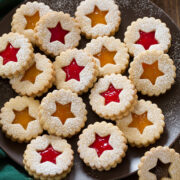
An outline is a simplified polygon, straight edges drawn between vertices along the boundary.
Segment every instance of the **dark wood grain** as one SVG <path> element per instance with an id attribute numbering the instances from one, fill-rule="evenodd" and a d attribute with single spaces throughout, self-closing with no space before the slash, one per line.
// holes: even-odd
<path id="1" fill-rule="evenodd" d="M 152 0 L 152 2 L 153 2 L 165 11 L 175 22 L 180 29 L 180 0 Z"/>

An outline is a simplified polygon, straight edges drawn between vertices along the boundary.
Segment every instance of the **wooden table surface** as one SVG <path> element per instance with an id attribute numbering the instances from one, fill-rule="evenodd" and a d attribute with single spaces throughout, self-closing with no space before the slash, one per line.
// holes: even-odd
<path id="1" fill-rule="evenodd" d="M 180 0 L 150 0 L 154 3 L 161 8 L 172 18 L 179 28 L 180 28 Z M 174 149 L 180 153 L 180 137 L 179 137 L 173 146 Z M 123 179 L 124 180 L 138 180 L 138 178 L 137 174 L 135 174 L 131 176 Z"/>
<path id="2" fill-rule="evenodd" d="M 180 0 L 150 0 L 153 2 L 165 11 L 175 22 L 178 26 L 180 29 Z"/>

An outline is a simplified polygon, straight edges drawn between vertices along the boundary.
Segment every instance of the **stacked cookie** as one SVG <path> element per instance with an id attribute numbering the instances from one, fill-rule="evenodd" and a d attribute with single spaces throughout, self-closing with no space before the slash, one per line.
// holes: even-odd
<path id="1" fill-rule="evenodd" d="M 150 101 L 138 100 L 137 91 L 149 96 L 159 96 L 171 88 L 176 75 L 173 61 L 166 53 L 171 44 L 171 35 L 166 25 L 157 19 L 145 17 L 134 22 L 128 27 L 125 36 L 124 43 L 112 36 L 118 31 L 121 20 L 119 8 L 113 0 L 85 0 L 80 3 L 75 13 L 75 18 L 62 12 L 53 11 L 45 4 L 36 2 L 23 4 L 14 14 L 12 22 L 12 32 L 3 35 L 0 39 L 0 77 L 9 78 L 13 89 L 20 95 L 9 100 L 1 110 L 0 123 L 2 130 L 11 140 L 19 142 L 30 142 L 24 153 L 24 165 L 29 174 L 38 179 L 62 179 L 70 172 L 73 165 L 73 150 L 64 138 L 70 138 L 80 132 L 88 120 L 86 106 L 80 95 L 90 90 L 89 101 L 93 111 L 101 118 L 115 122 L 117 126 L 104 121 L 91 124 L 82 132 L 77 143 L 80 156 L 84 163 L 94 169 L 101 170 L 109 170 L 117 166 L 125 155 L 127 148 L 127 141 L 131 146 L 144 147 L 154 143 L 163 132 L 165 124 L 162 110 Z M 84 49 L 76 49 L 81 38 L 81 33 L 91 40 Z M 128 67 L 130 54 L 134 59 L 130 64 L 129 77 L 122 75 Z M 141 160 L 139 173 L 140 177 L 144 176 L 143 164 L 146 160 Z M 49 93 L 40 101 L 33 99 L 37 96 L 41 97 L 45 92 Z M 32 52 L 36 45 L 44 54 Z M 52 92 L 47 92 L 54 84 L 57 89 Z M 39 136 L 43 130 L 47 131 L 48 135 Z M 47 56 L 55 58 L 53 63 Z M 167 162 L 173 162 L 172 158 Z M 177 153 L 175 156 L 180 159 Z"/>

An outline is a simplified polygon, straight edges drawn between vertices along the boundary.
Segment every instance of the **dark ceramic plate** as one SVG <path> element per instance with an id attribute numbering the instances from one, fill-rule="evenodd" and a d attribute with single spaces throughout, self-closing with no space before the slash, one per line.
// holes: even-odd
<path id="1" fill-rule="evenodd" d="M 158 97 L 153 97 L 151 98 L 144 96 L 139 95 L 139 98 L 149 99 L 153 102 L 158 104 L 158 105 L 163 111 L 165 118 L 166 126 L 164 132 L 161 137 L 154 146 L 160 145 L 165 146 L 170 146 L 174 142 L 178 135 L 180 131 L 180 86 L 180 32 L 177 27 L 171 19 L 159 8 L 152 3 L 147 0 L 117 0 L 116 2 L 119 6 L 122 13 L 122 21 L 119 30 L 114 37 L 124 40 L 124 33 L 127 27 L 130 23 L 138 18 L 146 16 L 152 16 L 160 19 L 167 24 L 170 29 L 172 36 L 172 45 L 169 51 L 169 54 L 174 61 L 177 68 L 177 76 L 175 85 L 165 94 Z M 85 166 L 84 164 L 80 159 L 77 152 L 77 145 L 78 135 L 68 140 L 72 147 L 75 153 L 75 157 L 74 166 L 71 172 L 67 177 L 67 179 L 79 180 L 100 179 L 106 180 L 107 179 L 118 179 L 129 175 L 136 171 L 141 156 L 148 150 L 152 147 L 137 149 L 139 148 L 133 148 L 129 146 L 127 154 L 122 163 L 115 168 L 107 172 L 99 172 Z M 19 144 L 11 141 L 5 137 L 0 130 L 0 145 L 7 154 L 15 161 L 22 166 L 22 157 L 26 144 Z M 41 0 L 39 1 L 47 3 L 52 9 L 59 11 L 64 11 L 65 13 L 69 13 L 73 16 L 75 11 L 81 0 Z M 11 98 L 17 95 L 11 88 L 7 79 L 0 79 L 0 109 L 3 105 L 3 104 Z M 88 115 L 87 125 L 96 121 L 102 121 L 103 119 L 99 118 L 92 110 L 89 104 L 88 99 L 88 93 L 82 96 L 84 101 L 87 105 Z M 0 34 L 6 33 L 10 31 L 10 25 L 13 14 L 15 10 L 14 8 L 0 23 Z M 84 48 L 86 43 L 89 42 L 83 36 L 78 48 Z"/>

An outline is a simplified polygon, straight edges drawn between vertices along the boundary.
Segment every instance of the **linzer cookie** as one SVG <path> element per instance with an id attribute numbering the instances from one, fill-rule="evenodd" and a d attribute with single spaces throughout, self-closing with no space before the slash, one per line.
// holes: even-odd
<path id="1" fill-rule="evenodd" d="M 0 125 L 2 128 L 2 130 L 8 138 L 9 138 L 13 141 L 23 142 L 27 142 L 34 138 L 40 134 L 41 134 L 43 130 L 41 126 L 40 125 L 38 115 L 39 105 L 39 101 L 32 98 L 29 98 L 24 96 L 22 97 L 18 96 L 15 98 L 11 98 L 4 106 L 1 110 L 0 119 Z"/>
<path id="2" fill-rule="evenodd" d="M 174 151 L 176 150 L 165 147 L 159 146 L 155 148 L 154 147 L 149 150 L 151 151 L 146 152 L 143 157 L 142 157 L 138 166 L 139 170 L 138 169 L 139 180 L 151 180 L 149 179 L 155 180 L 155 179 L 159 180 L 166 179 L 179 180 L 180 176 L 180 154 Z"/>
<path id="3" fill-rule="evenodd" d="M 35 36 L 34 29 L 36 25 L 36 24 L 40 19 L 41 17 L 51 11 L 49 7 L 43 3 L 33 2 L 27 2 L 27 3 L 20 6 L 21 7 L 17 9 L 15 14 L 13 15 L 12 24 L 11 22 L 13 32 L 17 32 L 21 34 L 24 34 L 34 45 L 35 43 Z"/>
<path id="4" fill-rule="evenodd" d="M 90 103 L 92 107 L 93 111 L 94 111 L 101 117 L 107 119 L 115 120 L 127 115 L 133 109 L 135 104 L 136 104 L 137 98 L 135 86 L 132 83 L 126 76 L 112 74 L 113 75 L 107 75 L 103 78 L 100 78 L 99 80 L 94 86 L 89 97 L 90 99 Z"/>
<path id="5" fill-rule="evenodd" d="M 122 44 L 121 41 L 118 39 L 113 38 L 115 37 L 109 37 L 105 36 L 103 37 L 99 37 L 96 39 L 91 40 L 91 42 L 87 44 L 85 50 L 88 54 L 92 55 L 95 59 L 99 68 L 99 75 L 102 76 L 113 73 L 123 73 L 127 67 L 128 65 L 129 59 L 128 50 L 123 42 Z"/>
<path id="6" fill-rule="evenodd" d="M 25 168 L 29 174 L 35 178 L 35 179 L 48 180 L 59 180 L 65 177 L 70 172 L 73 165 L 73 152 L 70 145 L 68 144 L 66 140 L 62 139 L 59 137 L 52 136 L 46 135 L 42 135 L 44 136 L 39 136 L 35 139 L 34 139 L 28 144 L 23 156 L 23 161 Z"/>
<path id="7" fill-rule="evenodd" d="M 169 48 L 171 45 L 171 36 L 170 32 L 165 23 L 162 23 L 160 19 L 156 19 L 152 17 L 143 17 L 145 18 L 141 18 L 137 19 L 137 21 L 132 22 L 130 26 L 127 27 L 127 31 L 125 32 L 125 36 L 124 41 L 126 44 L 128 48 L 131 55 L 136 56 L 140 53 L 146 50 L 160 50 L 166 52 L 167 52 Z"/>
<path id="8" fill-rule="evenodd" d="M 69 14 L 65 14 L 62 12 L 56 12 L 54 11 L 49 13 L 42 17 L 35 28 L 37 43 L 42 51 L 43 51 L 47 54 L 54 56 L 60 55 L 61 52 L 75 47 L 78 46 L 80 38 L 80 31 L 78 23 L 76 22 L 74 18 L 70 17 L 70 15 Z"/>
<path id="9" fill-rule="evenodd" d="M 168 54 L 163 54 L 163 52 L 154 50 L 152 51 L 148 50 L 138 55 L 130 65 L 129 74 L 129 79 L 132 80 L 138 91 L 145 95 L 151 96 L 156 95 L 154 96 L 159 96 L 160 94 L 164 94 L 165 92 L 171 88 L 172 84 L 174 84 L 176 75 L 176 66 L 175 68 L 172 58 L 171 60 Z"/>
<path id="10" fill-rule="evenodd" d="M 92 87 L 94 82 L 96 81 L 98 73 L 98 68 L 95 61 L 93 57 L 88 55 L 87 53 L 82 50 L 74 49 L 70 50 L 68 50 L 64 52 L 62 52 L 60 56 L 56 57 L 56 61 L 54 62 L 54 66 L 56 74 L 56 79 L 55 83 L 57 88 L 59 89 L 63 88 L 65 89 L 69 89 L 74 92 L 80 94 L 81 94 L 88 91 L 88 89 Z"/>
<path id="11" fill-rule="evenodd" d="M 86 0 L 81 2 L 77 9 L 75 13 L 76 19 L 80 25 L 82 33 L 88 38 L 96 38 L 99 36 L 105 36 L 114 35 L 117 30 L 119 29 L 120 21 L 121 21 L 120 14 L 118 7 L 113 0 L 105 0 L 101 1 L 97 0 Z"/>
<path id="12" fill-rule="evenodd" d="M 29 69 L 28 69 L 21 75 L 10 80 L 10 84 L 11 84 L 13 89 L 18 93 L 22 95 L 33 96 L 40 96 L 44 93 L 47 92 L 50 87 L 52 87 L 52 85 L 55 79 L 55 73 L 54 68 L 52 62 L 44 55 L 40 55 L 42 54 L 38 53 L 34 55 L 34 62 Z"/>
<path id="13" fill-rule="evenodd" d="M 30 67 L 33 62 L 33 57 L 34 57 L 32 45 L 30 44 L 29 40 L 22 35 L 21 35 L 17 33 L 12 33 L 12 32 L 8 34 L 4 34 L 4 35 L 0 37 L 0 76 L 4 78 L 11 78 L 18 75 L 23 73 L 24 71 Z"/>
<path id="14" fill-rule="evenodd" d="M 125 155 L 127 148 L 126 141 L 127 143 L 126 139 L 123 134 L 118 128 L 118 127 L 110 123 L 102 122 L 100 122 L 102 123 L 97 122 L 94 124 L 89 125 L 86 129 L 84 129 L 82 133 L 79 137 L 78 146 L 78 151 L 80 155 L 80 157 L 84 162 L 88 167 L 89 165 L 92 169 L 96 169 L 99 171 L 105 170 L 109 170 L 116 167 L 118 163 L 120 163 Z"/>
<path id="15" fill-rule="evenodd" d="M 80 131 L 82 127 L 84 127 L 87 118 L 86 116 L 87 112 L 85 108 L 85 105 L 80 97 L 77 96 L 77 94 L 73 93 L 69 90 L 66 90 L 62 89 L 60 90 L 55 90 L 51 93 L 50 93 L 45 97 L 43 99 L 40 106 L 40 110 L 39 114 L 40 122 L 43 128 L 48 131 L 48 133 L 53 135 L 65 137 L 70 137 L 74 135 Z"/>
<path id="16" fill-rule="evenodd" d="M 148 146 L 148 145 L 153 143 L 158 139 L 159 139 L 161 134 L 163 131 L 165 123 L 164 120 L 164 116 L 162 113 L 161 109 L 158 108 L 156 104 L 153 104 L 149 101 L 139 100 L 136 104 L 133 111 L 127 116 L 117 121 L 116 122 L 117 125 L 124 134 L 128 141 L 132 146 L 142 147 L 143 146 Z"/>

